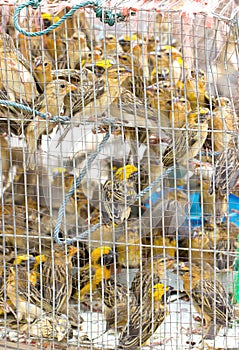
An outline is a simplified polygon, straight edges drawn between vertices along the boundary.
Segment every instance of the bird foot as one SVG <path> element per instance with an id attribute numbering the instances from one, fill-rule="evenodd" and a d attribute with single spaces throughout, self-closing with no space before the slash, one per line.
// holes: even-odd
<path id="1" fill-rule="evenodd" d="M 193 318 L 196 322 L 200 322 L 201 323 L 202 322 L 202 318 L 198 315 L 197 316 L 193 316 Z"/>
<path id="2" fill-rule="evenodd" d="M 172 339 L 174 338 L 172 337 L 168 338 L 167 338 L 163 340 L 158 342 L 154 342 L 150 345 L 148 346 L 153 349 L 154 349 L 156 345 L 157 346 L 162 346 L 166 344 Z"/>
<path id="3" fill-rule="evenodd" d="M 190 336 L 192 334 L 202 335 L 204 329 L 206 329 L 206 327 L 204 326 L 202 327 L 196 328 L 196 329 L 181 327 L 181 331 L 182 330 L 186 331 L 186 336 Z"/>

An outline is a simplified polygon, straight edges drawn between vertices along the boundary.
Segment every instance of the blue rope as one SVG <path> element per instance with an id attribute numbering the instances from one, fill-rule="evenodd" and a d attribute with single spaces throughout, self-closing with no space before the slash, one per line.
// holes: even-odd
<path id="1" fill-rule="evenodd" d="M 97 148 L 91 155 L 83 169 L 73 185 L 72 186 L 68 193 L 66 194 L 64 202 L 62 203 L 58 212 L 58 215 L 56 225 L 54 229 L 54 236 L 55 242 L 61 245 L 66 244 L 71 244 L 78 239 L 77 238 L 76 236 L 74 239 L 67 239 L 64 241 L 59 238 L 59 233 L 63 216 L 64 212 L 65 212 L 65 208 L 72 195 L 74 194 L 75 190 L 75 188 L 78 188 L 83 178 L 86 174 L 88 170 L 97 156 L 99 154 L 110 137 L 113 127 L 111 127 L 111 131 L 107 132 L 103 139 L 100 143 Z M 86 231 L 87 233 L 83 233 L 78 237 L 86 237 L 88 233 L 88 232 L 93 232 L 101 225 L 97 224 L 90 230 Z"/>
<path id="2" fill-rule="evenodd" d="M 18 19 L 21 11 L 25 8 L 30 6 L 34 9 L 36 9 L 40 6 L 41 0 L 30 0 L 25 3 L 20 5 L 15 9 L 14 14 L 14 25 L 16 29 L 21 33 L 29 37 L 33 37 L 40 36 L 46 34 L 55 29 L 59 26 L 66 20 L 70 17 L 79 9 L 85 7 L 93 7 L 95 13 L 97 18 L 99 18 L 101 22 L 107 23 L 109 26 L 113 26 L 116 22 L 121 21 L 125 21 L 125 16 L 120 13 L 114 14 L 109 10 L 102 9 L 102 0 L 90 1 L 91 0 L 84 1 L 80 4 L 73 6 L 68 13 L 64 14 L 62 18 L 61 18 L 55 23 L 54 23 L 47 28 L 37 32 L 28 32 L 20 27 Z"/>
<path id="3" fill-rule="evenodd" d="M 29 113 L 31 113 L 34 115 L 38 115 L 43 118 L 48 118 L 48 114 L 42 113 L 27 106 L 22 104 L 5 100 L 0 100 L 0 105 L 3 105 L 7 107 L 13 107 L 18 108 L 24 110 Z M 69 121 L 71 119 L 67 116 L 53 116 L 49 118 L 49 121 L 56 122 L 64 123 Z"/>

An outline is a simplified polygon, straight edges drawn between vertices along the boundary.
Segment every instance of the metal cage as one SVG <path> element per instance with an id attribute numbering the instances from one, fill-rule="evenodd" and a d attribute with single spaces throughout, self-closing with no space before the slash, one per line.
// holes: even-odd
<path id="1" fill-rule="evenodd" d="M 92 7 L 76 11 L 52 31 L 47 29 L 69 13 L 73 3 L 44 4 L 36 10 L 28 6 L 18 19 L 22 28 L 28 32 L 43 31 L 42 35 L 28 36 L 15 30 L 14 6 L 1 5 L 0 64 L 0 82 L 1 226 L 0 348 L 43 349 L 229 349 L 238 348 L 237 305 L 239 298 L 238 265 L 237 258 L 239 223 L 239 196 L 237 191 L 239 172 L 238 139 L 238 9 L 237 1 L 189 2 L 159 1 L 155 2 L 136 2 L 135 6 L 122 3 L 104 9 L 102 21 L 96 18 Z M 107 17 L 116 19 L 119 12 L 128 18 L 109 27 Z"/>

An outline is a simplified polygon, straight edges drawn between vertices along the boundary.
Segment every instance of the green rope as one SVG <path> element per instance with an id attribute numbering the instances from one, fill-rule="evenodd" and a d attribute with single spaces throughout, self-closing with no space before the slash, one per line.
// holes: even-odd
<path id="1" fill-rule="evenodd" d="M 54 123 L 58 122 L 62 123 L 69 122 L 70 118 L 67 116 L 53 116 L 49 117 L 49 114 L 42 113 L 36 110 L 34 110 L 28 106 L 18 103 L 12 101 L 4 100 L 0 100 L 0 105 L 2 105 L 8 107 L 13 107 L 21 109 L 25 111 L 34 115 L 38 115 L 43 118 L 45 119 L 49 118 L 49 121 L 56 122 Z"/>
<path id="2" fill-rule="evenodd" d="M 14 14 L 14 25 L 17 30 L 24 35 L 29 37 L 33 37 L 40 36 L 46 34 L 55 29 L 59 26 L 66 20 L 72 16 L 78 9 L 86 7 L 93 7 L 95 13 L 97 18 L 99 18 L 101 22 L 107 23 L 109 26 L 113 26 L 117 22 L 121 21 L 125 21 L 125 16 L 120 13 L 113 14 L 110 10 L 104 9 L 102 7 L 102 0 L 90 1 L 91 0 L 84 1 L 80 4 L 73 6 L 68 13 L 64 14 L 58 21 L 47 28 L 37 32 L 28 32 L 20 27 L 18 20 L 20 13 L 23 9 L 30 6 L 34 9 L 36 9 L 40 6 L 41 0 L 30 0 L 25 3 L 20 5 L 15 9 Z"/>

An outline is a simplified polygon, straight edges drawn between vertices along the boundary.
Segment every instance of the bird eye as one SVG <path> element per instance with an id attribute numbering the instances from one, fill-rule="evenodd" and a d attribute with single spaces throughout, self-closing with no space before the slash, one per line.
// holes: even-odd
<path id="1" fill-rule="evenodd" d="M 122 60 L 127 61 L 127 57 L 122 57 Z"/>
<path id="2" fill-rule="evenodd" d="M 61 84 L 60 86 L 63 90 L 66 86 L 65 84 Z"/>
<path id="3" fill-rule="evenodd" d="M 92 56 L 91 52 L 90 54 L 89 52 L 88 57 L 91 58 Z"/>
<path id="4" fill-rule="evenodd" d="M 45 68 L 48 64 L 46 61 L 44 64 Z"/>

